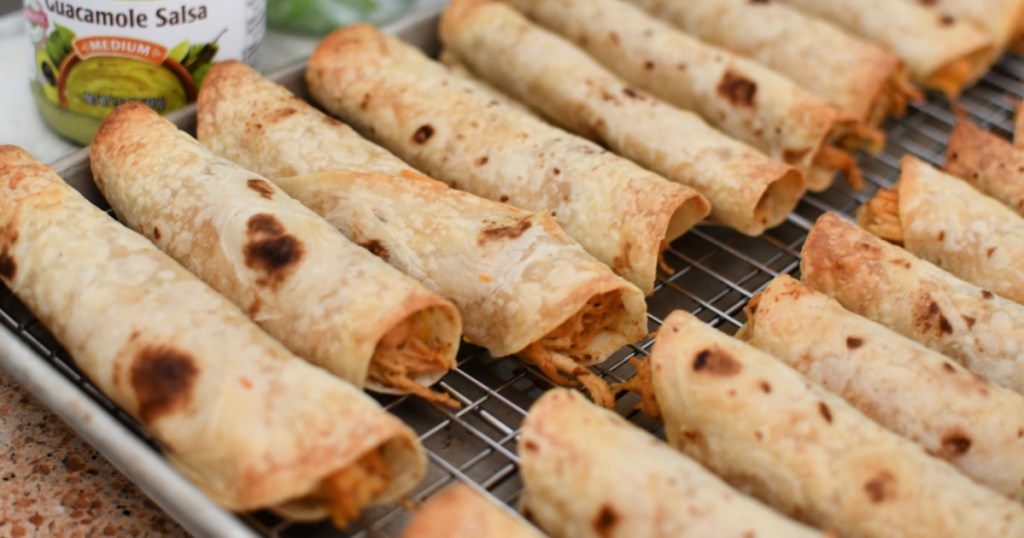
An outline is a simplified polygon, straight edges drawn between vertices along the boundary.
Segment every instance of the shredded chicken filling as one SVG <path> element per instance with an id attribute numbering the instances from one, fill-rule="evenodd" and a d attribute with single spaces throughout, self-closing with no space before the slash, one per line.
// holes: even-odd
<path id="1" fill-rule="evenodd" d="M 391 470 L 385 462 L 380 449 L 375 449 L 352 464 L 334 473 L 323 480 L 313 498 L 326 503 L 332 523 L 339 528 L 344 528 L 359 516 L 362 509 L 369 505 L 381 494 L 386 491 L 391 481 Z"/>
<path id="2" fill-rule="evenodd" d="M 864 187 L 862 174 L 858 164 L 852 155 L 838 148 L 826 144 L 822 146 L 815 156 L 814 163 L 829 170 L 838 170 L 843 174 L 848 184 L 854 189 L 859 190 Z"/>
<path id="3" fill-rule="evenodd" d="M 607 408 L 614 407 L 614 395 L 606 382 L 581 364 L 575 357 L 583 355 L 587 347 L 596 336 L 613 325 L 617 320 L 621 303 L 621 294 L 618 290 L 594 297 L 574 315 L 544 337 L 528 346 L 519 354 L 525 359 L 537 366 L 548 378 L 561 385 L 571 385 L 573 380 L 565 377 L 560 372 L 564 372 L 583 385 L 597 404 Z"/>
<path id="4" fill-rule="evenodd" d="M 623 383 L 615 386 L 616 392 L 621 391 L 631 391 L 636 393 L 642 398 L 636 407 L 645 414 L 650 417 L 656 419 L 661 417 L 660 407 L 657 402 L 653 386 L 652 376 L 649 359 L 642 359 L 634 357 L 629 360 L 636 371 L 635 375 Z"/>
<path id="5" fill-rule="evenodd" d="M 899 193 L 894 189 L 882 189 L 878 190 L 874 198 L 865 203 L 858 212 L 858 222 L 860 226 L 869 232 L 883 239 L 901 246 L 904 240 L 903 230 L 899 215 Z"/>
<path id="6" fill-rule="evenodd" d="M 454 408 L 460 407 L 459 403 L 446 393 L 434 391 L 416 381 L 419 376 L 439 373 L 447 370 L 447 361 L 444 354 L 446 350 L 432 347 L 427 344 L 430 339 L 430 326 L 425 311 L 406 319 L 383 336 L 377 346 L 369 367 L 369 379 L 386 387 L 394 388 L 414 394 L 429 401 L 444 404 Z"/>
<path id="7" fill-rule="evenodd" d="M 928 85 L 936 88 L 949 95 L 954 95 L 958 93 L 963 85 L 971 76 L 974 69 L 974 65 L 971 59 L 965 57 L 954 61 L 948 64 L 933 74 L 928 80 Z"/>

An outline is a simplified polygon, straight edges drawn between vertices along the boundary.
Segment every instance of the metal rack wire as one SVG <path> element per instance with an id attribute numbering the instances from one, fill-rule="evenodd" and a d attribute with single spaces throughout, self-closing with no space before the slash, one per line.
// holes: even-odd
<path id="1" fill-rule="evenodd" d="M 381 403 L 416 431 L 428 453 L 429 467 L 426 478 L 405 503 L 370 509 L 346 532 L 337 531 L 329 523 L 297 524 L 284 521 L 267 512 L 240 516 L 255 532 L 272 537 L 397 536 L 410 518 L 412 505 L 420 504 L 452 481 L 466 482 L 513 508 L 521 495 L 516 440 L 529 405 L 553 384 L 537 371 L 514 359 L 492 359 L 482 349 L 466 345 L 460 354 L 459 366 L 442 380 L 441 387 L 464 405 L 459 411 L 438 407 L 412 397 L 381 398 Z M 887 123 L 888 145 L 880 155 L 858 155 L 869 188 L 859 193 L 840 183 L 824 193 L 807 195 L 783 225 L 758 238 L 750 238 L 722 228 L 702 225 L 671 244 L 665 256 L 674 273 L 661 272 L 653 295 L 648 299 L 650 331 L 655 331 L 669 311 L 684 309 L 731 335 L 744 323 L 743 308 L 750 297 L 777 275 L 799 273 L 799 251 L 814 220 L 826 210 L 850 215 L 880 187 L 891 187 L 899 175 L 899 158 L 908 152 L 939 166 L 944 160 L 946 139 L 956 117 L 948 100 L 931 94 L 927 102 L 912 105 L 907 117 Z M 0 324 L 30 346 L 38 355 L 157 451 L 159 446 L 130 417 L 102 395 L 84 378 L 58 343 L 5 286 L 0 285 Z M 1010 137 L 1014 107 L 1023 94 L 1024 58 L 1007 56 L 957 103 L 980 126 Z M 593 370 L 612 383 L 622 382 L 633 374 L 630 358 L 647 355 L 653 340 L 648 338 L 626 347 Z M 638 398 L 631 394 L 621 394 L 616 409 L 639 426 L 663 437 L 660 424 L 633 410 Z"/>

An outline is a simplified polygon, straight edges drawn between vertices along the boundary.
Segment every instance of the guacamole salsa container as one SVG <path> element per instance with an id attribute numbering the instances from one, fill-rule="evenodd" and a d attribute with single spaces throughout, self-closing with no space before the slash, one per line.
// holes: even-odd
<path id="1" fill-rule="evenodd" d="M 160 113 L 167 113 L 184 107 L 194 101 L 207 71 L 216 62 L 233 58 L 255 65 L 265 29 L 265 2 L 260 0 L 25 0 L 24 11 L 31 41 L 34 67 L 31 86 L 35 101 L 48 125 L 61 135 L 82 144 L 88 144 L 102 119 L 121 103 L 139 100 Z"/>

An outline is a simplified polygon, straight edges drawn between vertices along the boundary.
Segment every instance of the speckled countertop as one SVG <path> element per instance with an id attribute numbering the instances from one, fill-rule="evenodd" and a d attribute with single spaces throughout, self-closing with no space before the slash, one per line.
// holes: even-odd
<path id="1" fill-rule="evenodd" d="M 26 537 L 158 536 L 165 537 L 188 536 L 185 532 L 59 418 L 44 408 L 6 373 L 0 370 L 0 446 L 4 447 L 0 459 L 0 536 L 13 538 Z"/>

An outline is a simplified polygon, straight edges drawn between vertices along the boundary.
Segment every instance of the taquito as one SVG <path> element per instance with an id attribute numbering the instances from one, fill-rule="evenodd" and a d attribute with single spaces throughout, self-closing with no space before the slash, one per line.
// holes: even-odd
<path id="1" fill-rule="evenodd" d="M 940 91 L 952 98 L 983 75 L 995 60 L 998 54 L 991 39 L 974 27 L 906 0 L 780 0 L 807 13 L 832 22 L 853 34 L 878 43 L 904 60 L 914 81 L 928 88 Z"/>
<path id="2" fill-rule="evenodd" d="M 319 214 L 351 240 L 455 303 L 464 321 L 464 336 L 496 357 L 517 354 L 534 363 L 555 380 L 560 380 L 557 369 L 583 378 L 596 401 L 600 392 L 606 405 L 615 401 L 582 366 L 600 362 L 622 347 L 643 337 L 647 332 L 644 295 L 569 239 L 549 214 L 526 211 L 461 192 L 424 176 L 385 150 L 362 138 L 347 125 L 332 119 L 239 62 L 223 62 L 208 72 L 198 99 L 198 136 L 200 141 L 219 154 L 270 178 L 277 186 Z"/>
<path id="3" fill-rule="evenodd" d="M 211 153 L 186 134 L 142 104 L 130 103 L 117 108 L 98 129 L 89 157 L 97 184 L 120 218 L 240 307 L 256 322 L 300 356 L 359 386 L 383 392 L 409 392 L 450 402 L 445 396 L 425 389 L 452 368 L 462 327 L 456 306 L 343 237 L 335 228 L 261 177 Z"/>
<path id="4" fill-rule="evenodd" d="M 902 173 L 895 189 L 882 189 L 858 211 L 858 224 L 873 234 L 903 247 L 916 257 L 928 261 L 962 279 L 1024 305 L 1024 218 L 994 199 L 976 190 L 963 181 L 943 173 L 909 154 L 902 159 Z"/>
<path id="5" fill-rule="evenodd" d="M 1015 39 L 1020 37 L 1020 22 L 1024 16 L 1024 0 L 916 0 L 916 2 L 954 20 L 966 22 L 983 32 L 993 43 L 997 53 L 1002 53 Z"/>
<path id="6" fill-rule="evenodd" d="M 1014 115 L 1014 131 L 1012 134 L 1014 147 L 1019 147 L 1024 146 L 1024 102 L 1018 102 L 1015 108 Z"/>
<path id="7" fill-rule="evenodd" d="M 692 460 L 610 411 L 593 406 L 577 393 L 564 389 L 549 391 L 535 403 L 524 421 L 519 443 L 520 471 L 524 485 L 522 504 L 524 512 L 544 530 L 556 538 L 612 537 L 682 538 L 811 537 L 825 534 L 791 521 L 733 489 Z"/>
<path id="8" fill-rule="evenodd" d="M 628 0 L 656 16 L 666 20 L 706 43 L 724 48 L 758 62 L 790 79 L 800 86 L 823 98 L 840 106 L 869 126 L 878 127 L 888 116 L 903 116 L 908 101 L 923 98 L 909 81 L 907 70 L 900 59 L 880 46 L 849 34 L 829 22 L 807 15 L 789 6 L 776 2 L 751 2 L 747 0 Z"/>
<path id="9" fill-rule="evenodd" d="M 944 356 L 867 319 L 847 311 L 834 300 L 783 274 L 751 299 L 746 309 L 747 323 L 737 337 L 778 358 L 825 389 L 834 392 L 879 424 L 923 446 L 928 453 L 946 460 L 976 481 L 1016 500 L 1024 501 L 1024 396 L 988 382 Z"/>
<path id="10" fill-rule="evenodd" d="M 820 192 L 829 186 L 836 171 L 841 170 L 852 184 L 860 185 L 860 170 L 852 156 L 835 144 L 862 145 L 881 144 L 882 134 L 859 123 L 853 115 L 801 88 L 787 78 L 757 63 L 704 43 L 649 15 L 638 7 L 619 0 L 579 0 L 573 1 L 507 0 L 531 19 L 574 42 L 605 66 L 632 84 L 683 109 L 694 111 L 719 130 L 764 152 L 774 159 L 800 168 L 809 189 Z"/>
<path id="11" fill-rule="evenodd" d="M 980 191 L 1000 201 L 1024 217 L 1024 149 L 1020 149 L 998 135 L 985 131 L 965 117 L 959 117 L 948 139 L 946 159 L 944 170 L 967 181 Z"/>
<path id="12" fill-rule="evenodd" d="M 470 82 L 451 73 L 413 47 L 366 24 L 341 29 L 324 38 L 310 58 L 306 75 L 310 92 L 321 105 L 420 170 L 456 188 L 532 211 L 550 211 L 565 231 L 595 257 L 638 286 L 646 294 L 652 292 L 661 243 L 675 239 L 707 215 L 710 209 L 707 200 L 693 189 L 669 181 L 599 147 L 492 99 Z"/>
<path id="13" fill-rule="evenodd" d="M 506 510 L 464 484 L 460 483 L 448 487 L 430 498 L 427 502 L 415 515 L 403 532 L 403 538 L 540 538 L 544 536 L 524 521 L 509 514 Z"/>
<path id="14" fill-rule="evenodd" d="M 926 454 L 920 447 L 873 422 L 838 396 L 814 384 L 774 357 L 728 336 L 684 311 L 672 312 L 659 331 L 650 360 L 655 395 L 665 422 L 668 442 L 715 473 L 786 514 L 853 538 L 892 537 L 1004 537 L 1024 534 L 1024 507 L 974 482 L 946 462 Z"/>
<path id="15" fill-rule="evenodd" d="M 80 195 L 47 167 L 12 145 L 0 147 L 0 278 L 53 334 L 96 387 L 146 428 L 158 441 L 172 463 L 214 501 L 233 512 L 272 508 L 304 519 L 324 517 L 329 512 L 340 525 L 352 520 L 365 505 L 394 499 L 410 491 L 426 473 L 426 459 L 415 434 L 354 386 L 302 361 L 252 323 L 244 313 L 142 237 L 125 228 Z"/>
<path id="16" fill-rule="evenodd" d="M 694 114 L 678 109 L 627 85 L 570 43 L 529 22 L 511 7 L 486 0 L 454 0 L 445 11 L 440 24 L 441 39 L 447 49 L 465 63 L 472 72 L 527 103 L 572 132 L 597 141 L 616 152 L 669 179 L 694 188 L 711 201 L 711 218 L 748 235 L 760 235 L 765 229 L 782 223 L 804 192 L 802 176 L 796 169 L 772 160 L 748 146 L 719 133 Z"/>
<path id="17" fill-rule="evenodd" d="M 880 323 L 957 361 L 972 371 L 1002 386 L 1024 393 L 1024 306 L 961 280 L 933 265 L 917 258 L 901 248 L 878 238 L 833 213 L 826 213 L 820 217 L 806 240 L 802 253 L 801 271 L 804 281 L 814 288 L 835 298 L 847 309 Z"/>

